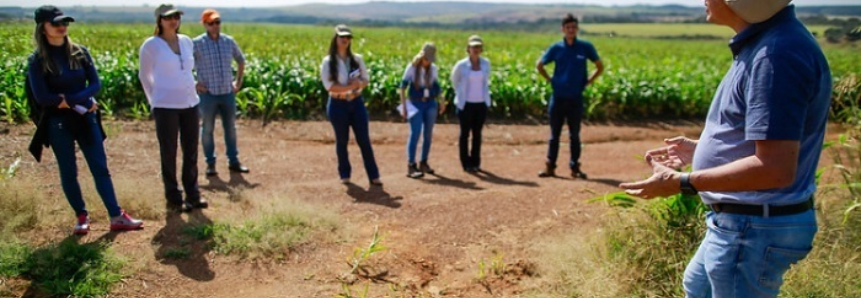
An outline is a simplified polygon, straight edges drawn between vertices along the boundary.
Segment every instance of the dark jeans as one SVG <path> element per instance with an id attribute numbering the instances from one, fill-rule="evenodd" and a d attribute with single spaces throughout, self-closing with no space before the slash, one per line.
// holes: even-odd
<path id="1" fill-rule="evenodd" d="M 178 204 L 183 201 L 182 194 L 183 189 L 179 187 L 176 178 L 177 139 L 179 138 L 183 156 L 182 160 L 182 182 L 186 195 L 186 200 L 190 202 L 200 201 L 200 195 L 198 183 L 198 170 L 197 166 L 199 131 L 199 112 L 196 106 L 191 108 L 181 109 L 153 108 L 153 115 L 155 120 L 157 137 L 159 142 L 161 159 L 161 167 L 166 199 L 171 203 Z"/>
<path id="2" fill-rule="evenodd" d="M 199 107 L 203 123 L 201 129 L 201 141 L 205 158 L 205 162 L 209 165 L 214 165 L 216 162 L 215 145 L 213 134 L 216 115 L 220 115 L 224 134 L 224 139 L 228 164 L 233 165 L 239 164 L 237 144 L 237 136 L 235 127 L 236 111 L 236 98 L 235 93 L 231 93 L 220 95 L 213 95 L 209 93 L 199 93 L 200 101 Z"/>
<path id="3" fill-rule="evenodd" d="M 551 165 L 555 165 L 558 157 L 560 138 L 563 125 L 567 122 L 569 130 L 570 146 L 570 150 L 571 154 L 569 164 L 570 169 L 579 169 L 579 160 L 581 153 L 581 144 L 579 135 L 583 113 L 583 103 L 582 98 L 552 98 L 550 102 L 548 111 L 551 131 L 547 156 L 547 160 Z"/>
<path id="4" fill-rule="evenodd" d="M 338 161 L 338 170 L 339 174 L 342 179 L 351 177 L 351 167 L 347 147 L 349 140 L 349 131 L 352 126 L 352 128 L 361 151 L 368 179 L 372 180 L 380 178 L 379 171 L 374 156 L 369 134 L 369 120 L 367 111 L 361 96 L 350 101 L 340 100 L 329 98 L 327 105 L 327 115 L 334 129 L 336 140 L 335 144 Z"/>
<path id="5" fill-rule="evenodd" d="M 62 188 L 67 199 L 77 215 L 88 214 L 77 177 L 77 169 L 75 151 L 75 144 L 76 140 L 73 133 L 69 131 L 69 125 L 64 125 L 64 116 L 48 118 L 49 132 L 49 141 L 55 155 L 59 169 Z M 80 129 L 86 129 L 92 138 L 86 142 L 77 141 L 80 149 L 84 156 L 94 180 L 96 188 L 110 216 L 113 217 L 121 215 L 121 209 L 117 202 L 116 196 L 110 173 L 107 166 L 107 161 L 101 132 L 94 113 L 87 113 Z"/>
<path id="6" fill-rule="evenodd" d="M 459 150 L 460 160 L 463 168 L 480 167 L 481 161 L 480 155 L 482 138 L 482 130 L 487 116 L 488 108 L 485 103 L 466 103 L 463 110 L 457 110 L 457 114 L 460 124 Z M 470 133 L 472 134 L 472 147 L 469 151 L 468 144 Z"/>

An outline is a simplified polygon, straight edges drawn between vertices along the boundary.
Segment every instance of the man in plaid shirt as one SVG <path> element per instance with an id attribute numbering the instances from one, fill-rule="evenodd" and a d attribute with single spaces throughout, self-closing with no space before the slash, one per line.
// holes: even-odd
<path id="1" fill-rule="evenodd" d="M 194 50 L 195 66 L 197 73 L 197 83 L 196 87 L 200 98 L 200 110 L 203 121 L 201 140 L 207 164 L 206 175 L 211 176 L 218 175 L 215 166 L 216 161 L 213 134 L 214 124 L 216 115 L 220 114 L 222 121 L 229 168 L 230 172 L 248 173 L 249 169 L 241 164 L 238 158 L 237 140 L 235 126 L 236 104 L 236 93 L 241 89 L 245 63 L 245 58 L 241 50 L 232 37 L 220 32 L 221 24 L 220 14 L 212 9 L 206 9 L 202 14 L 201 20 L 207 32 L 194 38 Z M 235 60 L 238 66 L 235 81 L 230 60 Z"/>

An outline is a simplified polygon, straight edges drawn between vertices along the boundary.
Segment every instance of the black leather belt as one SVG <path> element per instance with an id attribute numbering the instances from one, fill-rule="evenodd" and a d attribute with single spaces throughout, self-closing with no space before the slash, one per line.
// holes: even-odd
<path id="1" fill-rule="evenodd" d="M 718 213 L 727 213 L 756 216 L 782 216 L 796 214 L 804 212 L 814 207 L 813 198 L 812 196 L 811 198 L 803 202 L 790 205 L 774 206 L 769 205 L 766 212 L 766 207 L 762 205 L 745 205 L 741 204 L 719 203 L 709 205 L 710 209 Z"/>

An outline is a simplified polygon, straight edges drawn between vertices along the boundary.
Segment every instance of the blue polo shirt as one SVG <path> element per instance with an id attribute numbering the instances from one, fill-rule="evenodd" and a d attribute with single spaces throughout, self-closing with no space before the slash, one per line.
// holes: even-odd
<path id="1" fill-rule="evenodd" d="M 582 93 L 588 81 L 587 66 L 586 59 L 590 60 L 594 62 L 600 59 L 593 45 L 587 41 L 576 39 L 572 45 L 568 45 L 563 37 L 563 40 L 550 46 L 541 58 L 541 62 L 545 65 L 555 63 L 555 67 L 551 82 L 554 98 L 578 99 L 582 99 Z"/>
<path id="2" fill-rule="evenodd" d="M 705 203 L 731 203 L 761 205 L 784 205 L 797 203 L 807 200 L 815 191 L 815 174 L 823 143 L 832 89 L 831 73 L 827 61 L 815 39 L 796 17 L 793 6 L 789 6 L 767 21 L 750 25 L 731 40 L 729 46 L 734 57 L 732 65 L 719 86 L 710 108 L 705 125 L 693 158 L 693 170 L 699 170 L 717 167 L 755 154 L 757 140 L 794 140 L 800 142 L 800 150 L 797 162 L 796 178 L 790 186 L 783 188 L 741 192 L 699 192 Z"/>

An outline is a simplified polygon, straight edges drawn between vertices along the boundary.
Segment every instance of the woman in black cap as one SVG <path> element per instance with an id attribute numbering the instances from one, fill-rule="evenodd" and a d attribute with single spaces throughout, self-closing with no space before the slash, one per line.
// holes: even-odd
<path id="1" fill-rule="evenodd" d="M 93 96 L 99 91 L 101 84 L 91 56 L 86 48 L 72 42 L 68 36 L 68 27 L 75 19 L 65 14 L 55 6 L 41 6 L 35 12 L 36 27 L 34 33 L 36 48 L 28 60 L 27 79 L 34 98 L 42 111 L 39 121 L 39 129 L 48 134 L 37 133 L 36 144 L 50 146 L 55 154 L 60 173 L 61 183 L 65 196 L 76 213 L 77 219 L 73 234 L 87 234 L 89 230 L 89 217 L 78 181 L 75 148 L 77 142 L 94 178 L 96 188 L 110 216 L 110 227 L 111 231 L 133 230 L 143 228 L 143 222 L 128 215 L 118 204 L 111 177 L 107 165 L 106 155 L 103 143 L 105 136 L 98 119 L 96 102 Z"/>
<path id="2" fill-rule="evenodd" d="M 335 34 L 331 40 L 328 55 L 324 57 L 321 66 L 321 79 L 330 96 L 327 105 L 327 115 L 334 129 L 336 140 L 335 144 L 338 161 L 338 169 L 341 180 L 344 184 L 350 183 L 351 167 L 347 150 L 347 144 L 349 140 L 349 130 L 352 128 L 361 151 L 370 184 L 378 186 L 382 184 L 369 137 L 369 119 L 362 95 L 362 91 L 369 83 L 369 75 L 361 56 L 353 54 L 351 50 L 352 32 L 346 25 L 339 25 L 335 27 Z"/>
<path id="3" fill-rule="evenodd" d="M 208 208 L 208 202 L 202 198 L 199 190 L 197 160 L 199 136 L 199 115 L 197 107 L 199 102 L 192 70 L 194 66 L 193 41 L 187 36 L 179 33 L 180 22 L 183 12 L 168 4 L 162 4 L 155 10 L 156 28 L 154 35 L 146 40 L 140 48 L 140 62 L 139 77 L 153 114 L 160 148 L 162 176 L 168 208 L 176 211 L 187 212 L 194 208 Z M 183 156 L 182 173 L 182 188 L 179 187 L 176 176 L 176 159 L 178 134 Z M 183 188 L 186 196 L 183 200 Z"/>

